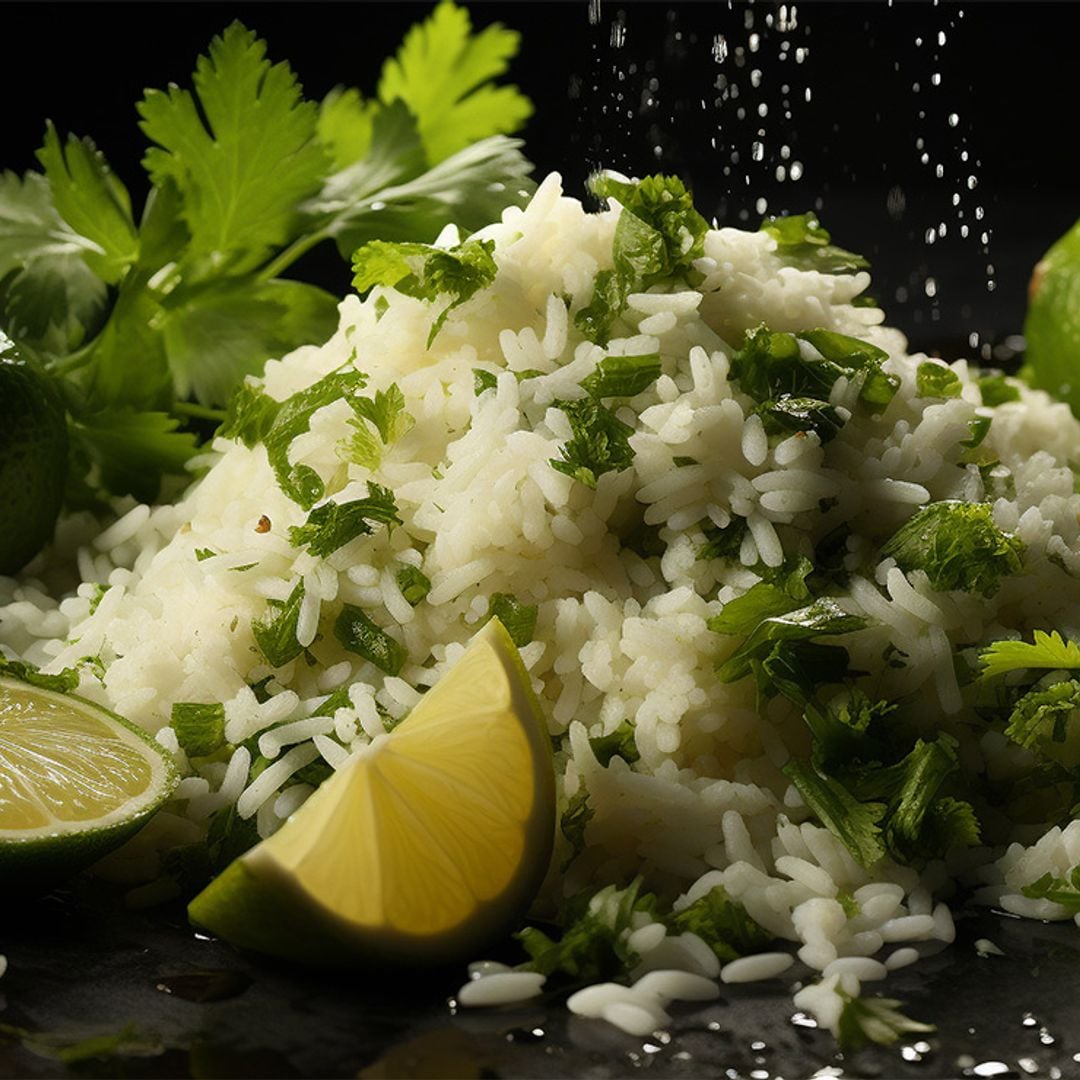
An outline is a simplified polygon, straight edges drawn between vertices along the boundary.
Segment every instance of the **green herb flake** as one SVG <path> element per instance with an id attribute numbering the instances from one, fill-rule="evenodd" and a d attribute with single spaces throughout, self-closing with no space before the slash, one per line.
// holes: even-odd
<path id="1" fill-rule="evenodd" d="M 497 618 L 508 632 L 515 646 L 522 648 L 533 640 L 538 613 L 538 606 L 524 604 L 511 594 L 503 593 L 495 593 L 489 599 L 489 617 Z"/>
<path id="2" fill-rule="evenodd" d="M 716 886 L 688 906 L 670 916 L 667 921 L 673 933 L 693 932 L 703 939 L 714 952 L 722 963 L 727 963 L 740 957 L 768 950 L 774 937 L 752 919 L 741 904 L 731 898 L 722 886 Z"/>
<path id="3" fill-rule="evenodd" d="M 360 248 L 353 255 L 354 287 L 362 293 L 376 286 L 391 287 L 408 296 L 429 301 L 445 295 L 450 301 L 433 322 L 427 340 L 429 349 L 452 310 L 463 304 L 494 281 L 498 269 L 493 257 L 494 241 L 468 240 L 449 249 L 413 242 L 395 243 L 374 239 Z"/>
<path id="4" fill-rule="evenodd" d="M 610 355 L 603 358 L 592 373 L 582 381 L 581 386 L 593 397 L 598 399 L 610 397 L 631 398 L 645 391 L 658 379 L 663 368 L 658 354 L 623 356 Z"/>
<path id="5" fill-rule="evenodd" d="M 1020 540 L 1005 533 L 994 524 L 990 506 L 956 501 L 941 501 L 926 506 L 911 517 L 882 547 L 882 556 L 894 558 L 898 566 L 906 572 L 924 570 L 932 587 L 939 591 L 963 591 L 990 597 L 999 589 L 1001 578 L 1021 572 L 1025 547 Z"/>
<path id="6" fill-rule="evenodd" d="M 572 433 L 571 439 L 560 448 L 562 460 L 550 459 L 552 467 L 591 488 L 595 488 L 598 477 L 607 471 L 620 471 L 632 465 L 634 455 L 628 441 L 634 430 L 622 421 L 611 411 L 592 397 L 576 401 L 558 401 L 554 404 L 565 413 L 570 424 Z"/>
<path id="7" fill-rule="evenodd" d="M 852 1053 L 871 1043 L 886 1046 L 893 1046 L 902 1035 L 928 1033 L 936 1030 L 935 1026 L 910 1019 L 901 1012 L 902 1004 L 899 1000 L 886 998 L 853 996 L 840 990 L 844 1003 L 838 1022 L 837 1036 L 840 1047 L 846 1053 Z"/>
<path id="8" fill-rule="evenodd" d="M 219 553 L 210 548 L 200 548 L 195 548 L 195 554 L 197 561 L 201 562 L 216 557 Z"/>
<path id="9" fill-rule="evenodd" d="M 635 738 L 635 726 L 632 720 L 624 719 L 611 733 L 590 738 L 590 746 L 597 762 L 606 768 L 615 756 L 622 758 L 628 765 L 638 761 L 640 757 Z"/>
<path id="10" fill-rule="evenodd" d="M 1010 715 L 1004 734 L 1019 745 L 1034 750 L 1044 743 L 1065 743 L 1072 720 L 1080 713 L 1080 680 L 1066 679 L 1047 687 L 1030 690 L 1017 701 Z"/>
<path id="11" fill-rule="evenodd" d="M 306 546 L 311 554 L 320 557 L 328 556 L 356 538 L 373 534 L 377 525 L 390 526 L 401 523 L 393 497 L 389 490 L 370 482 L 367 497 L 343 503 L 328 502 L 317 507 L 310 512 L 304 525 L 289 528 L 290 543 L 295 547 Z"/>
<path id="12" fill-rule="evenodd" d="M 582 787 L 570 799 L 560 818 L 560 831 L 570 846 L 570 850 L 560 869 L 564 872 L 586 847 L 585 833 L 588 823 L 595 816 L 595 811 L 590 804 L 588 790 Z"/>
<path id="13" fill-rule="evenodd" d="M 1025 897 L 1045 900 L 1064 906 L 1070 915 L 1080 914 L 1080 864 L 1061 876 L 1055 876 L 1048 872 L 1037 880 L 1022 887 L 1022 892 Z"/>
<path id="14" fill-rule="evenodd" d="M 999 373 L 983 374 L 977 381 L 981 394 L 983 405 L 990 407 L 997 407 L 1004 404 L 1020 400 L 1020 391 L 1017 385 L 1003 374 Z"/>
<path id="15" fill-rule="evenodd" d="M 300 577 L 286 601 L 268 600 L 267 605 L 267 616 L 261 620 L 252 620 L 252 630 L 255 641 L 266 660 L 274 667 L 281 667 L 297 657 L 304 650 L 296 638 L 296 633 L 300 610 L 304 595 L 304 582 Z"/>
<path id="16" fill-rule="evenodd" d="M 962 385 L 959 376 L 950 368 L 941 363 L 926 361 L 919 364 L 916 373 L 916 392 L 919 397 L 930 398 L 958 398 L 962 392 Z"/>
<path id="17" fill-rule="evenodd" d="M 80 681 L 79 671 L 75 668 L 65 668 L 61 672 L 53 674 L 42 673 L 32 664 L 22 661 L 6 659 L 0 653 L 0 675 L 20 681 L 38 688 L 59 693 L 68 693 L 77 689 Z"/>
<path id="18" fill-rule="evenodd" d="M 369 661 L 386 674 L 393 676 L 398 675 L 408 658 L 406 648 L 391 637 L 357 606 L 345 604 L 334 625 L 334 633 L 343 648 L 360 656 Z"/>
<path id="19" fill-rule="evenodd" d="M 775 216 L 764 219 L 759 229 L 769 234 L 777 243 L 776 254 L 783 262 L 800 270 L 815 270 L 822 273 L 835 274 L 850 274 L 870 268 L 866 259 L 832 244 L 830 235 L 812 211 L 798 215 Z"/>
<path id="20" fill-rule="evenodd" d="M 292 465 L 288 459 L 288 450 L 296 437 L 308 430 L 313 415 L 319 410 L 341 399 L 352 403 L 366 383 L 367 376 L 353 369 L 330 374 L 306 389 L 295 394 L 282 404 L 269 430 L 263 439 L 269 461 L 279 485 L 287 496 L 307 511 L 325 494 L 325 486 L 315 470 L 304 464 Z"/>
<path id="21" fill-rule="evenodd" d="M 840 410 L 826 401 L 813 398 L 784 395 L 777 399 L 765 401 L 754 410 L 761 417 L 766 433 L 772 435 L 784 435 L 799 432 L 816 434 L 821 444 L 825 444 L 838 434 L 848 417 Z"/>
<path id="22" fill-rule="evenodd" d="M 426 598 L 431 588 L 431 582 L 422 572 L 419 568 L 408 564 L 403 564 L 396 574 L 396 581 L 399 589 L 405 599 L 414 608 Z"/>
<path id="23" fill-rule="evenodd" d="M 212 754 L 226 745 L 225 732 L 225 712 L 224 705 L 217 703 L 206 704 L 190 702 L 177 702 L 172 707 L 170 722 L 182 750 L 190 757 L 200 757 Z"/>

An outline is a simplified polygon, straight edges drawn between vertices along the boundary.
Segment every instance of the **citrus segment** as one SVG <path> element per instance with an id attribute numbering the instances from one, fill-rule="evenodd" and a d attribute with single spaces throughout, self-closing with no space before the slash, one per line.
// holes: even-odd
<path id="1" fill-rule="evenodd" d="M 32 872 L 35 880 L 42 874 L 55 879 L 78 870 L 128 838 L 171 793 L 178 779 L 172 761 L 148 736 L 120 718 L 80 698 L 36 687 L 0 676 L 0 863 L 6 868 L 22 867 Z"/>
<path id="2" fill-rule="evenodd" d="M 493 619 L 474 636 L 465 653 L 393 733 L 376 738 L 335 773 L 279 831 L 244 856 L 191 903 L 193 920 L 237 944 L 308 960 L 343 962 L 358 957 L 383 957 L 409 962 L 451 960 L 508 928 L 530 902 L 548 866 L 554 832 L 554 778 L 549 739 L 526 673 L 508 633 Z M 305 946 L 284 927 L 305 926 Z M 311 944 L 312 934 L 327 947 Z"/>

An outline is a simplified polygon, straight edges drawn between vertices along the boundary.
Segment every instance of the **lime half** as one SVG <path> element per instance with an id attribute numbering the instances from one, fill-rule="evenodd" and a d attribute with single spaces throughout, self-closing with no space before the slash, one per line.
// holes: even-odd
<path id="1" fill-rule="evenodd" d="M 230 865 L 188 908 L 193 921 L 237 945 L 312 963 L 341 965 L 366 960 L 413 964 L 447 962 L 461 958 L 511 929 L 533 899 L 550 861 L 555 821 L 554 776 L 549 737 L 520 658 L 505 628 L 494 618 L 475 635 L 461 658 L 391 734 L 377 737 L 323 784 L 279 831 Z"/>
<path id="2" fill-rule="evenodd" d="M 148 735 L 111 713 L 79 697 L 42 689 L 7 677 L 0 677 L 0 872 L 6 886 L 39 887 L 57 882 L 103 856 L 137 831 L 173 791 L 179 777 L 171 760 Z"/>

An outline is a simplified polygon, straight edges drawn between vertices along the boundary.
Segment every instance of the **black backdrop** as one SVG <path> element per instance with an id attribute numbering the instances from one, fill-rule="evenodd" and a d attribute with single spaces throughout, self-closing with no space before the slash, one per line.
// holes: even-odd
<path id="1" fill-rule="evenodd" d="M 928 2 L 672 3 L 565 0 L 468 4 L 478 25 L 498 20 L 522 32 L 521 53 L 510 74 L 537 105 L 524 135 L 539 174 L 557 168 L 574 194 L 597 165 L 634 173 L 677 171 L 692 183 L 701 211 L 725 224 L 756 226 L 762 214 L 815 208 L 839 242 L 872 258 L 875 296 L 917 345 L 949 355 L 986 350 L 1022 326 L 1027 278 L 1036 259 L 1080 214 L 1077 165 L 1075 46 L 1080 34 L 1080 4 L 1021 2 L 932 3 Z M 138 198 L 144 187 L 138 163 L 143 147 L 133 107 L 143 87 L 188 82 L 196 54 L 234 17 L 268 39 L 271 58 L 290 60 L 311 97 L 320 96 L 338 82 L 373 91 L 380 64 L 428 4 L 308 1 L 275 3 L 0 3 L 1 168 L 31 168 L 46 116 L 66 130 L 92 135 Z M 347 277 L 335 260 L 316 256 L 306 269 L 340 291 Z"/>

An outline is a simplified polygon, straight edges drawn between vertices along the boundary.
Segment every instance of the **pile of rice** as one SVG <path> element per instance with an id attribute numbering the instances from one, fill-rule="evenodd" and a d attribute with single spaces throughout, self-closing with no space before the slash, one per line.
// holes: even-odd
<path id="1" fill-rule="evenodd" d="M 566 894 L 636 876 L 684 906 L 718 882 L 821 979 L 798 992 L 798 1006 L 835 1027 L 842 998 L 954 937 L 948 899 L 958 878 L 981 888 L 980 899 L 1035 918 L 1064 917 L 1065 909 L 1021 895 L 1022 885 L 1080 863 L 1080 823 L 1063 830 L 1000 824 L 989 847 L 919 871 L 884 860 L 870 873 L 809 813 L 780 770 L 791 754 L 806 757 L 809 736 L 797 709 L 779 698 L 759 710 L 754 682 L 720 683 L 714 665 L 734 644 L 706 628 L 706 620 L 760 579 L 753 566 L 775 567 L 846 520 L 852 528 L 846 560 L 855 571 L 841 604 L 868 624 L 842 640 L 856 669 L 872 672 L 875 695 L 913 700 L 930 733 L 943 726 L 960 735 L 964 769 L 1009 771 L 1022 751 L 964 722 L 965 707 L 953 665 L 954 648 L 1050 627 L 1080 638 L 1080 502 L 1069 460 L 1080 445 L 1080 427 L 1066 406 L 1018 384 L 1020 399 L 988 410 L 966 362 L 951 364 L 963 393 L 947 400 L 918 397 L 914 373 L 921 362 L 878 308 L 852 304 L 870 282 L 866 272 L 834 276 L 785 266 L 770 234 L 723 228 L 707 232 L 697 288 L 677 281 L 632 296 L 606 349 L 577 332 L 572 315 L 590 300 L 597 271 L 610 265 L 618 207 L 589 213 L 550 175 L 529 203 L 476 235 L 495 242 L 496 280 L 452 312 L 429 348 L 428 333 L 444 305 L 382 289 L 344 299 L 336 335 L 266 365 L 264 390 L 280 401 L 350 363 L 370 376 L 367 393 L 397 384 L 415 422 L 372 471 L 345 458 L 351 410 L 344 401 L 322 408 L 291 448 L 290 461 L 315 468 L 335 502 L 363 497 L 372 481 L 392 491 L 403 525 L 358 538 L 324 559 L 291 546 L 287 532 L 307 516 L 278 486 L 263 449 L 219 438 L 199 465 L 206 471 L 176 506 L 125 505 L 117 521 L 78 550 L 79 590 L 58 603 L 34 573 L 0 581 L 0 638 L 4 651 L 52 671 L 84 663 L 80 691 L 155 733 L 187 772 L 169 807 L 108 868 L 133 884 L 154 881 L 162 848 L 200 840 L 209 815 L 231 803 L 267 837 L 311 794 L 294 774 L 319 758 L 334 766 L 403 715 L 459 656 L 498 592 L 539 608 L 534 638 L 521 653 L 560 747 L 555 760 L 563 803 L 585 788 L 593 811 L 582 852 L 550 886 Z M 824 327 L 880 346 L 900 391 L 879 414 L 857 405 L 858 388 L 840 379 L 830 399 L 852 417 L 825 448 L 814 434 L 768 437 L 750 399 L 728 377 L 730 357 L 745 333 L 763 323 L 776 332 Z M 994 597 L 934 591 L 922 571 L 905 574 L 890 559 L 866 570 L 865 556 L 926 502 L 988 499 L 997 525 L 1026 544 L 1023 574 L 1005 579 Z M 662 1026 L 666 1000 L 709 996 L 700 981 L 652 976 L 661 970 L 733 981 L 781 975 L 794 961 L 786 951 L 721 966 L 696 934 L 673 936 L 643 914 L 634 928 L 635 986 L 601 990 L 571 1006 L 636 1031 Z M 581 383 L 605 355 L 660 354 L 663 375 L 617 411 L 632 428 L 633 466 L 601 475 L 594 491 L 551 467 L 571 431 L 555 401 L 582 398 Z M 175 702 L 224 702 L 227 740 L 236 745 L 254 735 L 271 765 L 249 781 L 249 751 L 193 769 L 168 723 Z M 358 605 L 407 649 L 408 661 L 395 678 L 341 648 L 329 628 L 343 602 Z M 271 669 L 253 642 L 251 625 L 301 580 L 305 588 L 296 637 L 316 657 Z M 985 446 L 997 459 L 998 498 L 984 490 L 983 473 L 959 460 L 974 417 L 993 414 Z M 705 522 L 724 527 L 737 515 L 749 525 L 737 560 L 699 559 Z M 632 719 L 639 760 L 598 763 L 589 741 Z M 412 607 L 396 582 L 401 565 L 418 566 L 432 583 L 427 599 Z M 664 554 L 643 557 L 621 541 L 642 524 L 658 527 Z M 313 715 L 331 692 L 347 686 L 349 704 L 330 716 Z M 489 964 L 476 981 L 510 975 L 510 997 L 539 990 Z M 475 393 L 475 368 L 495 374 L 495 387 Z M 79 521 L 71 521 L 59 544 L 76 545 Z M 161 883 L 143 887 L 144 900 L 163 895 Z M 265 701 L 251 688 L 269 677 Z M 836 897 L 852 895 L 857 915 Z"/>

